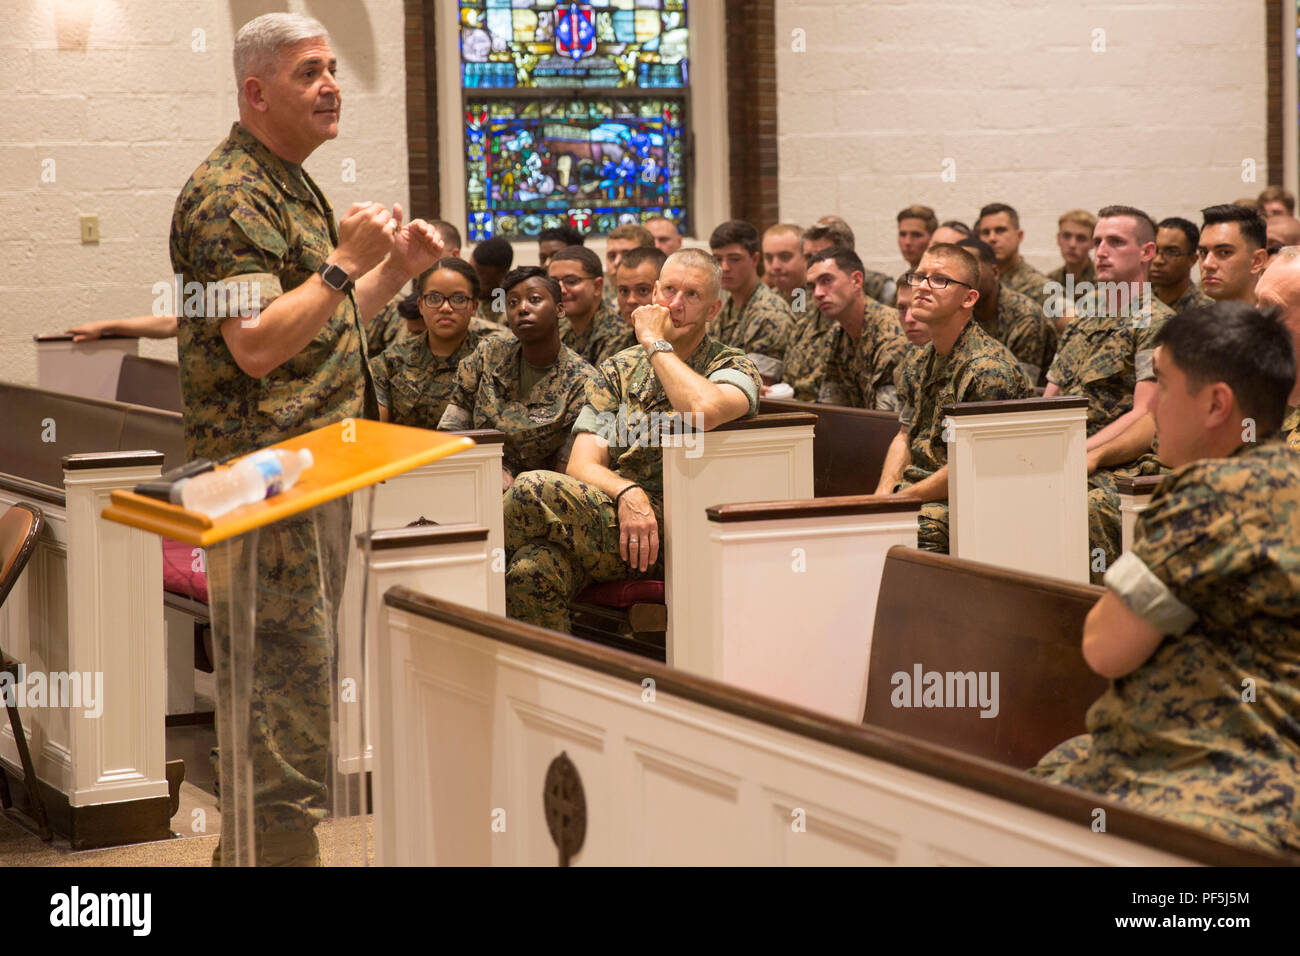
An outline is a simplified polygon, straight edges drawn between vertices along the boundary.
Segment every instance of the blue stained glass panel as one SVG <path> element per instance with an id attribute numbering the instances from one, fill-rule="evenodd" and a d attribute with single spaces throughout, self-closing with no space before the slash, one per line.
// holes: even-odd
<path id="1" fill-rule="evenodd" d="M 565 222 L 588 234 L 603 234 L 626 222 L 638 223 L 655 214 L 669 215 L 686 232 L 683 130 L 686 112 L 680 100 L 612 99 L 578 100 L 469 100 L 465 112 L 468 227 L 470 242 L 494 236 L 523 240 L 535 237 L 545 228 Z"/>

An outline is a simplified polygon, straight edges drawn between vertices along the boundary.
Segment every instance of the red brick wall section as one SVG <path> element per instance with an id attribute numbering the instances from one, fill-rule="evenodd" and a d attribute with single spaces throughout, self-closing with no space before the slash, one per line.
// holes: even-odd
<path id="1" fill-rule="evenodd" d="M 731 216 L 751 222 L 761 231 L 779 220 L 775 24 L 775 0 L 726 0 L 726 44 Z M 705 238 L 718 223 L 697 223 L 695 233 Z M 708 131 L 696 129 L 696 136 L 708 135 Z"/>
<path id="2" fill-rule="evenodd" d="M 408 218 L 436 218 L 439 212 L 438 127 L 434 32 L 434 0 L 404 0 L 405 24 L 406 94 L 408 154 L 411 208 Z"/>
<path id="3" fill-rule="evenodd" d="M 1268 181 L 1269 185 L 1283 185 L 1283 123 L 1296 123 L 1296 117 L 1285 117 L 1282 101 L 1283 77 L 1283 59 L 1281 53 L 1281 33 L 1282 3 L 1292 4 L 1295 0 L 1265 0 L 1267 32 L 1266 60 L 1267 66 L 1267 149 Z"/>

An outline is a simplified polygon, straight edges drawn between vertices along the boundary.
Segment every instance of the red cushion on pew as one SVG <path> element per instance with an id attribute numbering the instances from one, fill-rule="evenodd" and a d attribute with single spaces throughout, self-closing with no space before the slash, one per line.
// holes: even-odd
<path id="1" fill-rule="evenodd" d="M 625 608 L 635 604 L 664 604 L 664 581 L 646 579 L 610 582 L 594 585 L 580 592 L 574 599 L 579 602 L 609 607 Z"/>
<path id="2" fill-rule="evenodd" d="M 208 592 L 205 570 L 194 570 L 195 561 L 194 546 L 163 537 L 162 541 L 164 590 L 204 603 L 208 602 Z"/>

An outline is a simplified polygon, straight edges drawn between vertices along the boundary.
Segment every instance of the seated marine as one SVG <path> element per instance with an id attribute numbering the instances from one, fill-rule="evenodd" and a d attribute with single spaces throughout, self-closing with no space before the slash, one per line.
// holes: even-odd
<path id="1" fill-rule="evenodd" d="M 495 429 L 505 433 L 503 453 L 503 491 L 522 472 L 540 469 L 563 470 L 572 443 L 571 428 L 581 409 L 591 366 L 560 341 L 561 294 L 558 283 L 538 267 L 522 267 L 511 271 L 502 281 L 507 319 L 513 336 L 488 335 L 460 364 L 446 409 L 438 423 L 439 430 Z"/>
<path id="2" fill-rule="evenodd" d="M 1228 302 L 1188 310 L 1169 319 L 1154 337 L 1154 414 L 1161 457 L 1172 468 L 1137 521 L 1135 544 L 1105 572 L 1105 592 L 1086 618 L 1081 649 L 1091 668 L 1113 682 L 1086 714 L 1087 733 L 1056 746 L 1030 772 L 1047 780 L 1108 796 L 1124 805 L 1209 831 L 1214 836 L 1270 851 L 1300 850 L 1300 515 L 1300 471 L 1279 430 L 1296 375 L 1294 350 L 1287 332 L 1272 312 Z"/>
<path id="3" fill-rule="evenodd" d="M 460 258 L 444 257 L 417 279 L 417 305 L 423 320 L 424 334 L 404 336 L 370 361 L 381 421 L 416 427 L 437 428 L 447 406 L 461 361 L 473 352 L 484 335 L 470 327 L 479 292 L 477 272 Z"/>
<path id="4" fill-rule="evenodd" d="M 711 256 L 697 249 L 683 249 L 667 258 L 657 283 L 654 304 L 640 307 L 633 314 L 639 348 L 628 349 L 601 363 L 587 385 L 587 402 L 573 427 L 575 437 L 565 476 L 540 471 L 519 475 L 505 497 L 506 573 L 507 611 L 510 616 L 559 631 L 570 630 L 569 600 L 589 584 L 662 575 L 663 481 L 659 428 L 664 424 L 707 431 L 732 420 L 757 413 L 761 377 L 753 363 L 741 350 L 723 345 L 708 334 L 708 322 L 720 311 L 720 269 Z"/>

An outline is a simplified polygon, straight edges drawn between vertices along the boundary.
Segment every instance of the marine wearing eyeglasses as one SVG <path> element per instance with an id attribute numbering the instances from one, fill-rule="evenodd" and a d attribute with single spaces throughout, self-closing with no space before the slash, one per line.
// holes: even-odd
<path id="1" fill-rule="evenodd" d="M 455 384 L 456 371 L 461 361 L 471 353 L 485 334 L 471 329 L 471 318 L 478 302 L 478 275 L 469 264 L 458 258 L 446 257 L 419 278 L 417 300 L 425 331 L 423 335 L 407 335 L 371 361 L 380 411 L 380 421 L 409 426 L 436 429 L 445 411 Z"/>
<path id="2" fill-rule="evenodd" d="M 1150 264 L 1149 275 L 1156 296 L 1176 313 L 1192 308 L 1212 304 L 1213 300 L 1203 292 L 1191 278 L 1191 270 L 1197 260 L 1197 246 L 1201 230 L 1191 221 L 1178 217 L 1171 217 L 1160 221 L 1157 234 L 1155 256 Z"/>
<path id="3" fill-rule="evenodd" d="M 624 337 L 624 325 L 612 308 L 602 299 L 605 282 L 599 257 L 586 247 L 572 246 L 560 250 L 551 256 L 546 267 L 547 274 L 558 282 L 561 289 L 563 312 L 559 325 L 562 343 L 594 366 L 617 352 Z"/>
<path id="4" fill-rule="evenodd" d="M 941 242 L 930 246 L 917 269 L 904 277 L 912 290 L 911 315 L 929 329 L 931 342 L 909 351 L 899 374 L 900 428 L 888 450 L 876 494 L 904 494 L 920 498 L 924 503 L 919 517 L 918 542 L 920 548 L 947 554 L 949 539 L 947 452 L 941 410 L 946 404 L 1027 398 L 1034 392 L 1014 355 L 973 321 L 973 310 L 979 299 L 980 264 L 966 249 Z"/>

